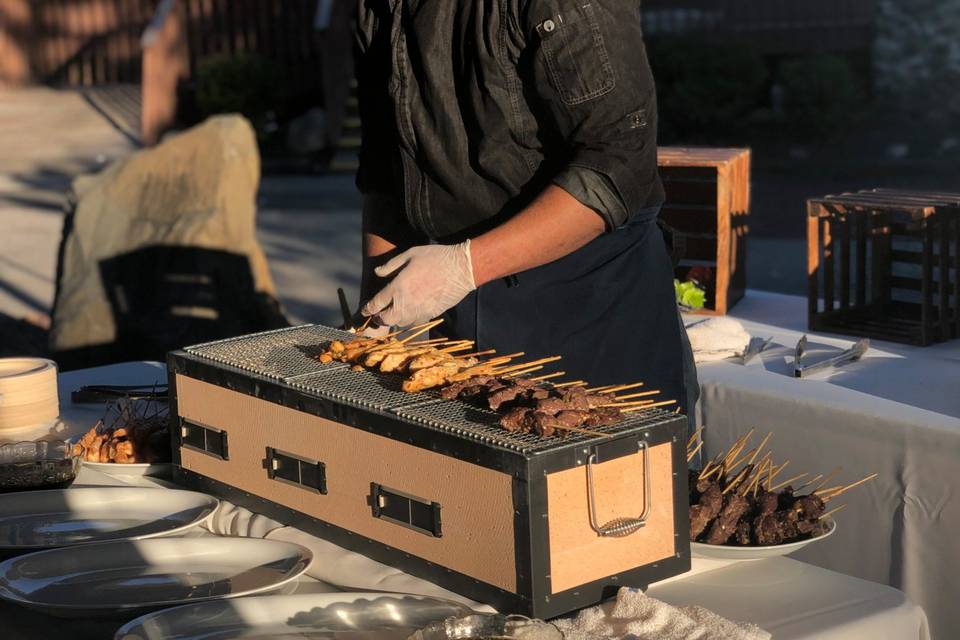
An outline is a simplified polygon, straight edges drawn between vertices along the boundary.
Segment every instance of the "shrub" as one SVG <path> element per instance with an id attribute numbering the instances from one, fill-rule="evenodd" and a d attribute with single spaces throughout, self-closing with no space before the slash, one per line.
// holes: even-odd
<path id="1" fill-rule="evenodd" d="M 209 58 L 198 65 L 195 81 L 196 105 L 201 119 L 220 113 L 239 113 L 250 119 L 261 138 L 265 132 L 268 112 L 274 109 L 274 102 L 279 100 L 282 87 L 277 71 L 265 58 L 255 54 L 244 53 L 233 55 L 222 55 Z"/>
<path id="2" fill-rule="evenodd" d="M 822 137 L 835 133 L 851 123 L 862 106 L 863 94 L 855 74 L 849 62 L 843 58 L 826 55 L 821 55 L 787 61 L 782 64 L 780 71 L 780 83 L 783 88 L 784 112 L 792 128 L 805 135 Z"/>
<path id="3" fill-rule="evenodd" d="M 684 138 L 721 137 L 743 126 L 745 117 L 762 103 L 764 90 L 769 76 L 766 64 L 761 55 L 739 48 L 693 45 L 677 43 L 657 43 L 651 46 L 650 58 L 658 88 L 659 114 L 665 129 L 671 134 Z"/>

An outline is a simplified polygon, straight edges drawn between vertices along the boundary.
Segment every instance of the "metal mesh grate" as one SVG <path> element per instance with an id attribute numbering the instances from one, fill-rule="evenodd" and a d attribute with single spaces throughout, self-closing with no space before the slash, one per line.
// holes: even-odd
<path id="1" fill-rule="evenodd" d="M 541 437 L 534 434 L 508 432 L 499 426 L 499 415 L 494 412 L 457 401 L 440 400 L 436 391 L 412 394 L 401 391 L 402 376 L 394 374 L 383 374 L 367 371 L 354 371 L 344 363 L 321 364 L 315 358 L 329 341 L 336 339 L 351 340 L 354 334 L 318 325 L 307 325 L 196 345 L 185 349 L 191 354 L 262 376 L 284 381 L 292 387 L 314 395 L 357 407 L 390 412 L 407 421 L 490 445 L 528 454 L 547 451 L 557 447 L 597 440 L 595 436 L 574 433 L 566 437 Z M 597 432 L 615 434 L 663 423 L 674 416 L 658 408 L 626 415 L 622 421 L 614 425 L 590 429 Z"/>
<path id="2" fill-rule="evenodd" d="M 322 364 L 315 359 L 325 344 L 334 339 L 354 339 L 354 334 L 318 325 L 305 325 L 198 345 L 185 348 L 188 353 L 270 378 L 286 380 L 297 377 L 329 372 L 347 367 L 343 363 Z"/>
<path id="3" fill-rule="evenodd" d="M 549 450 L 558 446 L 583 443 L 596 440 L 595 436 L 572 433 L 566 437 L 543 437 L 530 433 L 511 433 L 499 426 L 499 415 L 489 410 L 454 401 L 437 401 L 433 403 L 399 408 L 394 411 L 399 417 L 436 429 L 454 433 L 468 438 L 493 445 L 526 453 L 535 453 Z M 674 415 L 655 408 L 628 414 L 617 424 L 589 429 L 602 433 L 616 434 L 663 423 Z"/>
<path id="4" fill-rule="evenodd" d="M 387 411 L 403 407 L 435 401 L 433 397 L 422 393 L 406 393 L 401 390 L 402 376 L 395 374 L 384 374 L 367 371 L 354 371 L 348 368 L 343 368 L 334 375 L 321 374 L 299 378 L 289 382 L 292 386 L 355 406 Z"/>

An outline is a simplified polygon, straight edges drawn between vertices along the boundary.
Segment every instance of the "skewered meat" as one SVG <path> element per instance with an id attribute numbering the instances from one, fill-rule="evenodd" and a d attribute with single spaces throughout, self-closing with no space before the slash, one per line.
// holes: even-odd
<path id="1" fill-rule="evenodd" d="M 735 532 L 739 519 L 748 511 L 750 504 L 746 498 L 733 491 L 724 496 L 724 505 L 719 514 L 712 524 L 706 538 L 707 543 L 716 545 L 725 544 Z"/>
<path id="2" fill-rule="evenodd" d="M 696 540 L 713 520 L 719 515 L 723 505 L 723 499 L 722 490 L 718 482 L 714 481 L 707 486 L 705 490 L 700 496 L 698 503 L 690 508 L 690 536 L 692 540 Z"/>

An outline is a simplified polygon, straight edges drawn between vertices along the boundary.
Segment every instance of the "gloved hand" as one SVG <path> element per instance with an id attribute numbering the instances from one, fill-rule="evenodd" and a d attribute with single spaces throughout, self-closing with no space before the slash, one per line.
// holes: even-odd
<path id="1" fill-rule="evenodd" d="M 402 253 L 374 271 L 380 278 L 396 273 L 394 279 L 364 306 L 362 313 L 367 316 L 374 316 L 381 325 L 405 327 L 429 321 L 459 303 L 467 294 L 476 289 L 470 253 L 470 239 L 458 245 L 430 245 L 415 247 Z"/>

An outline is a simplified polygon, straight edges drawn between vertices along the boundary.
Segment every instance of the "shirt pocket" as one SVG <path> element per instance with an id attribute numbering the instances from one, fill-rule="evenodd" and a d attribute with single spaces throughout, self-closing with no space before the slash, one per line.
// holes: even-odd
<path id="1" fill-rule="evenodd" d="M 615 76 L 609 57 L 599 20 L 591 3 L 577 4 L 571 9 L 543 21 L 536 28 L 541 40 L 541 47 L 552 84 L 566 105 L 577 105 L 599 97 L 611 91 L 615 85 Z"/>

